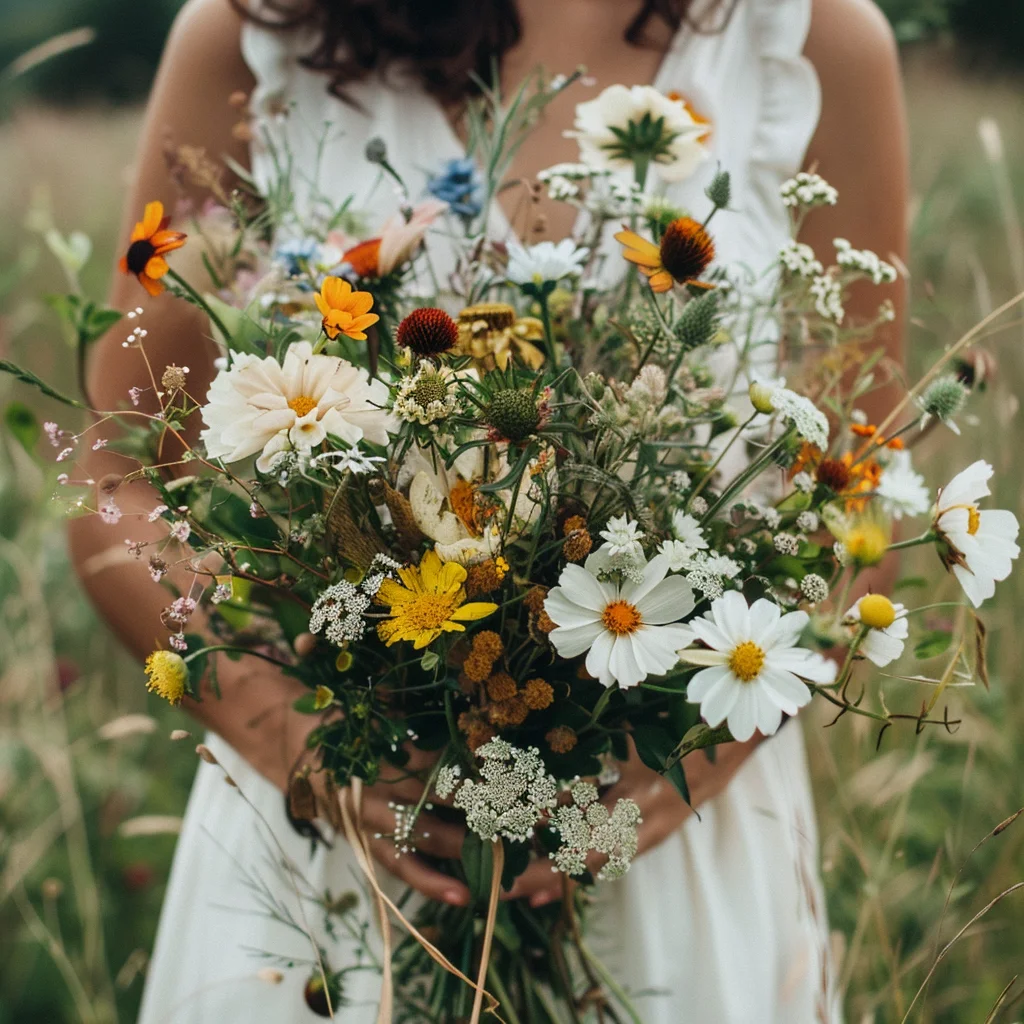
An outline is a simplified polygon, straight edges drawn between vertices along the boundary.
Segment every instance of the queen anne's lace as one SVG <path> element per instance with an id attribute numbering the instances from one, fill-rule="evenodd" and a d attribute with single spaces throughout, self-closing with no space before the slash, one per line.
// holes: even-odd
<path id="1" fill-rule="evenodd" d="M 612 811 L 598 801 L 598 790 L 592 783 L 578 780 L 571 787 L 572 803 L 559 806 L 551 817 L 551 826 L 561 837 L 561 845 L 551 856 L 556 869 L 570 875 L 580 875 L 587 870 L 586 860 L 589 853 L 594 852 L 608 856 L 608 861 L 597 875 L 600 880 L 618 878 L 625 874 L 638 850 L 637 826 L 642 822 L 639 806 L 629 798 L 619 799 Z"/>
<path id="2" fill-rule="evenodd" d="M 809 399 L 785 388 L 778 388 L 771 394 L 771 403 L 776 413 L 792 424 L 803 438 L 824 452 L 828 448 L 829 427 L 827 418 Z"/>

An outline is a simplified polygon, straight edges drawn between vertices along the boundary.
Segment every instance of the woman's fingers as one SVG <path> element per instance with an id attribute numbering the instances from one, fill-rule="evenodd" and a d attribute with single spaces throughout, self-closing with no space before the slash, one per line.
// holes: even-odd
<path id="1" fill-rule="evenodd" d="M 397 856 L 393 842 L 385 839 L 371 839 L 369 845 L 374 857 L 385 869 L 411 888 L 430 899 L 457 906 L 467 905 L 470 893 L 464 884 L 427 866 L 423 861 L 413 854 L 401 854 Z"/>

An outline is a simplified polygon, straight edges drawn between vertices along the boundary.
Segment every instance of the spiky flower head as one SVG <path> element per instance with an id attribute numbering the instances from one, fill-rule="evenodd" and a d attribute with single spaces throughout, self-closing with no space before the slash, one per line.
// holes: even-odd
<path id="1" fill-rule="evenodd" d="M 723 209 L 728 207 L 731 199 L 731 178 L 728 171 L 719 170 L 715 175 L 710 184 L 705 191 L 706 196 L 712 202 L 716 209 Z"/>
<path id="2" fill-rule="evenodd" d="M 486 411 L 486 419 L 488 423 L 500 437 L 514 443 L 523 442 L 537 430 L 541 421 L 541 414 L 536 396 L 530 388 L 511 388 L 494 392 Z"/>
<path id="3" fill-rule="evenodd" d="M 458 324 L 443 310 L 432 307 L 425 307 L 414 310 L 400 322 L 396 334 L 396 339 L 399 344 L 419 356 L 424 357 L 436 355 L 448 351 L 454 347 L 458 340 Z"/>
<path id="4" fill-rule="evenodd" d="M 704 295 L 690 300 L 684 307 L 674 325 L 674 333 L 685 351 L 692 351 L 709 343 L 717 332 L 719 324 L 718 315 L 718 297 L 716 292 L 709 292 Z"/>
<path id="5" fill-rule="evenodd" d="M 660 244 L 661 262 L 672 278 L 681 283 L 695 281 L 707 270 L 715 256 L 715 246 L 713 240 L 702 224 L 690 217 L 680 217 L 670 223 L 666 228 Z"/>
<path id="6" fill-rule="evenodd" d="M 147 689 L 158 694 L 174 707 L 180 703 L 185 692 L 188 678 L 188 668 L 183 658 L 173 651 L 158 650 L 151 653 L 146 659 L 144 670 L 148 678 Z"/>
<path id="7" fill-rule="evenodd" d="M 954 375 L 946 375 L 938 378 L 926 389 L 921 399 L 921 405 L 926 414 L 936 417 L 944 421 L 949 421 L 961 411 L 966 401 L 967 390 L 961 381 Z"/>

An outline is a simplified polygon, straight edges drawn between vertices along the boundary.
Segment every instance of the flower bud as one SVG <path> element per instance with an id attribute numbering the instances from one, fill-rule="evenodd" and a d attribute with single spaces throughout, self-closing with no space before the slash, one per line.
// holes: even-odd
<path id="1" fill-rule="evenodd" d="M 748 389 L 749 398 L 756 411 L 769 416 L 774 410 L 772 395 L 774 388 L 770 385 L 760 381 L 752 381 Z"/>

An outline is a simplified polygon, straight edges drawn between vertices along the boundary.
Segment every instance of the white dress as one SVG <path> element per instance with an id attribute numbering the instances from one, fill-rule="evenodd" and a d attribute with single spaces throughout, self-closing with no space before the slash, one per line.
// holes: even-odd
<path id="1" fill-rule="evenodd" d="M 725 790 L 658 847 L 639 858 L 623 881 L 602 884 L 590 920 L 591 946 L 633 997 L 645 1024 L 807 1024 L 837 1021 L 826 949 L 827 929 L 817 867 L 817 836 L 800 726 L 793 723 L 758 748 Z M 141 1012 L 140 1024 L 295 1024 L 317 1020 L 301 998 L 309 968 L 283 968 L 283 982 L 269 983 L 265 968 L 282 966 L 255 953 L 310 960 L 310 944 L 301 934 L 266 915 L 265 892 L 297 912 L 293 883 L 272 865 L 285 853 L 313 890 L 360 890 L 351 854 L 342 839 L 310 856 L 310 845 L 287 825 L 281 795 L 215 736 L 208 743 L 245 795 L 225 784 L 220 768 L 200 763 L 177 846 Z M 708 209 L 703 189 L 717 164 L 732 173 L 734 211 L 714 220 L 719 259 L 761 268 L 770 265 L 788 230 L 777 187 L 799 168 L 820 113 L 816 73 L 802 54 L 810 19 L 811 0 L 741 0 L 724 31 L 712 35 L 680 31 L 653 84 L 685 95 L 711 120 L 713 157 L 695 179 L 670 189 L 669 196 L 701 217 Z M 295 60 L 309 41 L 246 26 L 242 48 L 258 84 L 252 103 L 270 136 L 287 141 L 299 167 L 310 169 L 320 192 L 340 199 L 354 192 L 358 208 L 370 209 L 380 222 L 394 209 L 394 194 L 362 156 L 366 142 L 377 135 L 386 142 L 390 161 L 410 185 L 451 157 L 462 150 L 437 103 L 416 88 L 372 83 L 351 89 L 360 109 L 329 96 L 323 77 L 303 69 Z M 380 978 L 368 971 L 349 976 L 345 1024 L 373 1024 Z M 351 941 L 324 936 L 315 907 L 306 912 L 335 969 L 353 960 Z M 257 142 L 251 155 L 257 181 L 270 175 L 268 150 Z M 317 164 L 316 144 L 327 121 L 334 127 Z M 300 204 L 313 190 L 300 185 Z"/>

